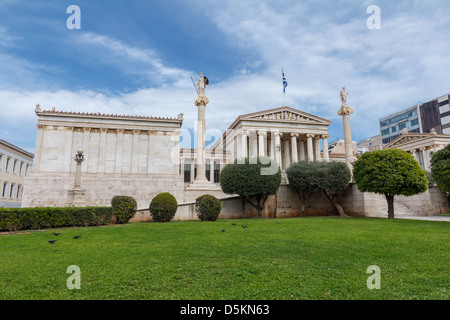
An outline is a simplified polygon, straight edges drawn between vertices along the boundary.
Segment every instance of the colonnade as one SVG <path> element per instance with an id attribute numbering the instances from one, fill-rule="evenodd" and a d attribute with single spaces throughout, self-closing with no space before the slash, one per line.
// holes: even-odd
<path id="1" fill-rule="evenodd" d="M 274 131 L 260 130 L 242 130 L 235 141 L 237 145 L 236 149 L 238 158 L 244 157 L 261 156 L 265 156 L 277 161 L 283 170 L 287 169 L 291 164 L 300 160 L 319 161 L 329 161 L 328 146 L 329 134 L 305 134 L 294 132 L 283 132 L 278 130 Z M 321 152 L 320 143 L 322 139 L 323 155 Z"/>

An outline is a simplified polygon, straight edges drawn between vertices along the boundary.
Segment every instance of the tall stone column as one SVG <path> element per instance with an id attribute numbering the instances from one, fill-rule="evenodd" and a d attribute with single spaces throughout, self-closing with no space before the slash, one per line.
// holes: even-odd
<path id="1" fill-rule="evenodd" d="M 316 136 L 314 139 L 314 157 L 316 161 L 320 161 L 320 136 Z"/>
<path id="2" fill-rule="evenodd" d="M 302 139 L 299 143 L 299 160 L 305 160 L 305 144 L 303 140 Z"/>
<path id="3" fill-rule="evenodd" d="M 314 136 L 313 134 L 308 134 L 306 135 L 307 141 L 307 159 L 310 161 L 314 161 L 313 147 L 313 143 L 312 138 L 313 140 Z"/>
<path id="4" fill-rule="evenodd" d="M 209 99 L 205 96 L 199 96 L 195 102 L 195 104 L 198 108 L 198 121 L 197 126 L 198 124 L 197 137 L 197 175 L 193 183 L 198 182 L 202 183 L 207 181 L 205 172 L 206 168 L 205 145 L 205 112 L 206 106 L 209 102 Z"/>
<path id="5" fill-rule="evenodd" d="M 280 132 L 277 131 L 272 134 L 275 136 L 275 159 L 278 164 L 281 168 L 282 165 L 281 156 L 281 136 L 284 135 Z"/>
<path id="6" fill-rule="evenodd" d="M 323 154 L 323 158 L 325 162 L 329 162 L 328 142 L 328 137 L 329 139 L 330 135 L 322 135 Z"/>
<path id="7" fill-rule="evenodd" d="M 291 133 L 291 147 L 292 153 L 291 160 L 292 158 L 292 163 L 294 163 L 298 161 L 298 156 L 297 143 L 297 139 L 299 135 L 298 133 Z"/>
<path id="8" fill-rule="evenodd" d="M 258 136 L 258 156 L 260 157 L 264 157 L 265 155 L 265 138 L 266 132 L 264 131 L 259 131 L 257 132 Z"/>
<path id="9" fill-rule="evenodd" d="M 290 142 L 289 140 L 285 140 L 284 143 L 284 153 L 283 170 L 286 171 L 288 167 L 289 169 L 290 163 Z"/>
<path id="10" fill-rule="evenodd" d="M 241 157 L 244 158 L 248 156 L 247 153 L 247 138 L 249 134 L 249 131 L 247 131 L 243 130 L 241 133 Z"/>
<path id="11" fill-rule="evenodd" d="M 75 180 L 74 187 L 68 191 L 69 200 L 68 202 L 68 206 L 77 207 L 81 207 L 85 206 L 85 196 L 86 190 L 81 188 L 81 165 L 84 160 L 84 154 L 83 156 L 84 150 L 79 148 L 76 155 L 74 159 L 77 163 L 76 168 Z"/>
<path id="12" fill-rule="evenodd" d="M 355 111 L 347 105 L 347 96 L 348 94 L 345 90 L 344 86 L 340 94 L 342 104 L 341 109 L 337 112 L 338 116 L 342 116 L 343 120 L 344 141 L 345 147 L 345 151 L 346 163 L 352 171 L 352 164 L 351 164 L 353 156 L 353 149 L 351 133 L 350 122 L 349 115 Z"/>

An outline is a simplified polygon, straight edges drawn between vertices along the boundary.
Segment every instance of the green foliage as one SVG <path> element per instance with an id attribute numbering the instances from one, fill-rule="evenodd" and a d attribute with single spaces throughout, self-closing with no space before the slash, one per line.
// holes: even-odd
<path id="1" fill-rule="evenodd" d="M 243 197 L 248 198 L 253 196 L 262 194 L 266 195 L 275 194 L 278 190 L 281 183 L 281 171 L 277 163 L 269 158 L 263 157 L 259 158 L 254 158 L 236 159 L 233 164 L 227 164 L 222 170 L 220 174 L 220 184 L 223 192 L 229 194 L 237 194 Z"/>
<path id="2" fill-rule="evenodd" d="M 428 182 L 424 171 L 412 155 L 405 151 L 396 149 L 389 149 L 387 150 L 380 150 L 364 153 L 353 165 L 353 174 L 359 190 L 363 192 L 370 192 L 392 196 L 399 195 L 410 196 L 422 193 L 426 191 L 428 186 Z"/>
<path id="3" fill-rule="evenodd" d="M 216 221 L 220 213 L 221 209 L 221 201 L 217 198 L 209 194 L 205 194 L 196 198 L 195 210 L 199 218 L 203 221 Z"/>
<path id="4" fill-rule="evenodd" d="M 449 196 L 450 194 L 450 143 L 444 149 L 440 150 L 433 154 L 431 161 L 431 171 L 433 179 L 440 190 L 444 192 Z"/>
<path id="5" fill-rule="evenodd" d="M 137 204 L 136 200 L 132 197 L 128 196 L 114 196 L 111 201 L 111 206 L 113 209 L 113 213 L 116 218 L 116 222 L 120 224 L 128 223 L 129 220 L 135 215 L 137 208 Z"/>
<path id="6" fill-rule="evenodd" d="M 48 228 L 70 227 L 95 226 L 107 224 L 111 222 L 112 218 L 112 207 L 84 207 L 80 208 L 68 207 L 37 207 L 35 208 L 0 208 L 0 230 L 6 231 Z"/>
<path id="7" fill-rule="evenodd" d="M 279 166 L 275 161 L 265 157 L 253 157 L 247 158 L 236 159 L 233 164 L 227 164 L 222 170 L 220 174 L 220 184 L 223 192 L 229 194 L 237 194 L 242 197 L 256 209 L 259 217 L 261 217 L 265 202 L 268 196 L 277 192 L 281 182 L 281 171 Z M 250 200 L 251 196 L 256 198 L 256 204 Z"/>
<path id="8" fill-rule="evenodd" d="M 305 213 L 305 204 L 312 194 L 322 190 L 326 196 L 337 209 L 340 215 L 345 215 L 345 214 L 341 206 L 336 203 L 335 199 L 338 192 L 345 190 L 348 186 L 351 179 L 351 173 L 346 163 L 340 162 L 322 162 L 300 161 L 292 164 L 286 171 L 288 178 L 290 187 L 298 193 L 300 198 L 302 215 Z"/>
<path id="9" fill-rule="evenodd" d="M 169 193 L 161 193 L 155 196 L 152 200 L 150 204 L 149 209 L 154 222 L 168 222 L 173 219 L 177 210 L 178 205 L 175 197 Z"/>

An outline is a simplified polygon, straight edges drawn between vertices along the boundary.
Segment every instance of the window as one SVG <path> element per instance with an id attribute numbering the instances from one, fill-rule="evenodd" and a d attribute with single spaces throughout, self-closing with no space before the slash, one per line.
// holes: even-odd
<path id="1" fill-rule="evenodd" d="M 191 177 L 190 179 L 191 171 L 191 163 L 186 161 L 188 161 L 189 160 L 185 160 L 186 162 L 184 164 L 184 182 L 191 182 Z"/>
<path id="2" fill-rule="evenodd" d="M 16 199 L 20 199 L 20 197 L 21 187 L 23 186 L 19 185 L 17 186 L 16 195 Z"/>
<path id="3" fill-rule="evenodd" d="M 389 129 L 384 129 L 386 130 L 382 130 L 381 133 L 383 136 L 386 135 L 390 134 L 389 133 Z"/>
<path id="4" fill-rule="evenodd" d="M 414 126 L 419 124 L 419 123 L 418 119 L 415 119 L 411 121 L 411 126 Z"/>
<path id="5" fill-rule="evenodd" d="M 221 181 L 219 181 L 220 171 L 220 163 L 216 162 L 214 162 L 214 183 L 217 183 Z"/>
<path id="6" fill-rule="evenodd" d="M 17 162 L 19 162 L 15 159 L 13 162 L 13 168 L 12 173 L 16 174 L 17 166 Z"/>
<path id="7" fill-rule="evenodd" d="M 12 200 L 13 197 L 15 186 L 14 182 L 13 184 L 12 182 L 11 185 L 9 194 L 9 198 L 11 198 Z"/>
<path id="8" fill-rule="evenodd" d="M 0 170 L 2 170 L 3 164 L 3 154 L 0 154 Z"/>
<path id="9" fill-rule="evenodd" d="M 406 123 L 401 123 L 403 124 L 399 124 L 399 130 L 401 130 L 405 128 L 406 128 Z"/>
<path id="10" fill-rule="evenodd" d="M 19 175 L 23 175 L 23 167 L 24 163 L 22 162 L 21 161 L 19 171 Z"/>
<path id="11" fill-rule="evenodd" d="M 391 132 L 393 133 L 397 131 L 397 127 L 395 126 L 391 128 Z"/>
<path id="12" fill-rule="evenodd" d="M 8 186 L 8 182 L 4 182 L 3 185 L 2 194 L 2 198 L 5 198 L 6 196 Z"/>
<path id="13" fill-rule="evenodd" d="M 8 156 L 6 159 L 6 162 L 5 171 L 9 171 L 10 161 L 11 160 Z"/>
<path id="14" fill-rule="evenodd" d="M 29 170 L 30 164 L 29 166 L 27 163 L 26 168 L 25 176 L 28 176 L 29 174 Z"/>
<path id="15" fill-rule="evenodd" d="M 211 160 L 207 160 L 206 164 L 205 168 L 206 166 L 205 172 L 206 178 L 209 182 L 210 180 L 210 174 Z"/>

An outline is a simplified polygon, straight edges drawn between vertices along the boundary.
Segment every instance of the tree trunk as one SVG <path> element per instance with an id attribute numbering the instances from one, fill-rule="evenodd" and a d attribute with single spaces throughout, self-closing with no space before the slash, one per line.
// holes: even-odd
<path id="1" fill-rule="evenodd" d="M 394 219 L 394 196 L 393 196 L 386 194 L 385 195 L 386 199 L 388 203 L 388 218 L 390 219 Z"/>
<path id="2" fill-rule="evenodd" d="M 348 216 L 345 212 L 343 208 L 336 202 L 336 197 L 337 193 L 334 193 L 333 197 L 330 197 L 326 191 L 327 190 L 323 190 L 323 191 L 325 195 L 331 203 L 336 209 L 338 212 L 339 216 L 345 217 L 349 217 Z"/>
<path id="3" fill-rule="evenodd" d="M 246 197 L 247 202 L 251 204 L 257 211 L 257 213 L 258 217 L 262 217 L 262 214 L 264 207 L 265 202 L 267 198 L 267 196 L 261 195 L 257 195 L 256 198 L 257 202 L 256 205 L 253 203 L 247 198 Z"/>

